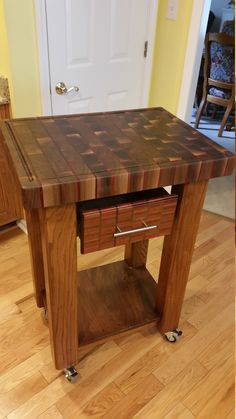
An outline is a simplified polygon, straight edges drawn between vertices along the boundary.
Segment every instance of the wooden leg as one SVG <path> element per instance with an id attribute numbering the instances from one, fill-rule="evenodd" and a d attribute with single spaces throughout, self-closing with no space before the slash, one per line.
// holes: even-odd
<path id="1" fill-rule="evenodd" d="M 143 240 L 143 241 L 132 243 L 128 245 L 126 245 L 125 250 L 125 259 L 129 265 L 135 268 L 141 267 L 146 265 L 148 246 L 148 240 Z"/>
<path id="2" fill-rule="evenodd" d="M 215 103 L 212 111 L 211 118 L 211 119 L 215 119 L 217 114 L 218 107 Z"/>
<path id="3" fill-rule="evenodd" d="M 205 111 L 205 115 L 208 117 L 210 117 L 209 107 L 210 103 L 208 102 L 207 102 L 203 110 Z"/>
<path id="4" fill-rule="evenodd" d="M 29 211 L 25 210 L 27 226 L 28 233 L 28 237 L 31 259 L 31 263 L 33 278 L 35 294 L 36 302 L 38 307 L 44 307 L 44 301 L 45 286 L 44 269 L 43 260 L 42 241 L 42 237 L 40 225 L 40 221 L 39 210 L 35 209 Z"/>
<path id="5" fill-rule="evenodd" d="M 174 186 L 172 189 L 173 193 L 177 193 L 179 196 L 177 210 L 171 235 L 165 237 L 164 242 L 157 291 L 157 309 L 161 316 L 159 328 L 162 333 L 168 332 L 178 327 L 179 320 L 187 282 L 196 238 L 204 199 L 207 188 L 207 181 L 203 181 L 198 183 Z"/>
<path id="6" fill-rule="evenodd" d="M 50 336 L 52 352 L 56 368 L 61 369 L 69 367 L 77 363 L 78 340 L 77 313 L 77 281 L 76 283 L 77 267 L 76 232 L 76 211 L 75 204 L 71 204 L 63 207 L 55 207 L 43 209 L 41 218 L 43 237 L 43 247 L 45 279 L 47 304 Z"/>
<path id="7" fill-rule="evenodd" d="M 206 99 L 202 99 L 201 103 L 200 103 L 196 117 L 195 123 L 194 127 L 197 128 L 198 128 L 199 123 L 203 112 L 207 102 Z"/>
<path id="8" fill-rule="evenodd" d="M 227 107 L 225 113 L 223 117 L 219 131 L 218 136 L 221 137 L 223 133 L 224 128 L 227 122 L 229 116 L 232 111 L 233 105 L 231 102 L 230 103 Z"/>

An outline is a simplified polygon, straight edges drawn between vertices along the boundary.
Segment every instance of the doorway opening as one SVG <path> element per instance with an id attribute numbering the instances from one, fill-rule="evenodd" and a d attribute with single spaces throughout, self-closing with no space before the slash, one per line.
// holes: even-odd
<path id="1" fill-rule="evenodd" d="M 191 119 L 191 125 L 196 126 L 198 130 L 232 152 L 234 152 L 234 140 L 235 134 L 232 129 L 234 124 L 234 112 L 229 115 L 227 123 L 223 131 L 222 136 L 219 136 L 220 132 L 220 127 L 226 111 L 226 107 L 218 104 L 207 102 L 201 115 L 199 108 L 204 97 L 204 66 L 208 55 L 204 46 L 201 55 L 201 62 L 198 77 L 197 85 L 195 93 Z M 205 40 L 211 34 L 226 34 L 234 37 L 234 1 L 228 0 L 212 0 L 208 17 Z M 214 50 L 214 46 L 210 43 L 211 35 L 208 42 L 209 48 L 209 68 L 207 76 L 214 75 L 214 68 L 222 66 L 222 81 L 227 80 L 233 80 L 234 76 L 234 49 L 224 45 L 218 46 L 218 50 Z M 207 86 L 208 92 L 219 97 L 225 95 L 230 98 L 231 92 L 214 86 Z M 225 67 L 228 63 L 232 65 L 230 70 L 229 66 L 225 73 Z M 221 56 L 216 52 L 220 50 Z M 219 79 L 219 71 L 216 78 Z M 199 124 L 195 123 L 199 118 Z M 213 56 L 215 53 L 215 59 Z M 231 50 L 231 59 L 230 57 Z"/>
<path id="2" fill-rule="evenodd" d="M 234 219 L 235 214 L 234 205 L 234 193 L 235 187 L 234 176 L 232 175 L 227 177 L 211 179 L 209 183 L 208 189 L 204 205 L 204 209 L 208 211 Z M 224 129 L 222 137 L 218 137 L 221 121 L 225 112 L 225 108 L 209 103 L 204 112 L 201 116 L 198 128 L 200 132 L 230 151 L 234 153 L 235 145 L 235 132 Z M 224 29 L 224 25 L 231 21 L 230 28 L 234 27 L 234 1 L 226 0 L 212 0 L 206 17 L 208 18 L 206 33 L 221 33 Z M 198 78 L 197 85 L 194 96 L 191 119 L 190 122 L 194 128 L 196 119 L 203 94 L 204 70 L 205 51 L 204 46 L 201 50 L 201 63 Z M 235 122 L 233 113 L 228 119 L 228 123 Z M 234 33 L 231 35 L 234 37 Z"/>

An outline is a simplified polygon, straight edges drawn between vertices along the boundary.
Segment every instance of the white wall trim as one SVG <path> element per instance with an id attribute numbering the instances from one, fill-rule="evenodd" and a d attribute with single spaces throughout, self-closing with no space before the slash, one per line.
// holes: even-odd
<path id="1" fill-rule="evenodd" d="M 192 110 L 197 84 L 205 36 L 211 3 L 211 0 L 194 0 L 188 38 L 185 60 L 182 81 L 180 92 L 177 114 L 178 117 L 188 123 L 190 122 Z"/>
<path id="2" fill-rule="evenodd" d="M 36 29 L 38 48 L 39 55 L 38 58 L 39 65 L 40 83 L 41 92 L 42 108 L 42 112 L 43 116 L 52 115 L 52 107 L 50 89 L 50 77 L 49 54 L 48 44 L 47 27 L 47 22 L 46 5 L 45 0 L 34 0 L 35 9 L 36 25 Z"/>
<path id="3" fill-rule="evenodd" d="M 50 90 L 50 75 L 49 52 L 48 42 L 47 25 L 46 0 L 34 0 L 36 21 L 36 30 L 38 46 L 38 56 L 41 92 L 42 108 L 42 113 L 44 116 L 53 114 Z M 152 68 L 156 29 L 158 8 L 159 0 L 151 0 L 150 3 L 149 17 L 147 37 L 149 43 L 148 46 L 148 52 L 145 64 L 143 91 L 141 103 L 144 107 L 148 106 L 151 79 L 152 75 Z"/>
<path id="4" fill-rule="evenodd" d="M 150 88 L 151 82 L 153 62 L 154 50 L 155 42 L 155 38 L 157 22 L 158 10 L 159 4 L 159 0 L 151 0 L 148 21 L 148 29 L 147 33 L 148 45 L 148 51 L 146 59 L 144 74 L 143 95 L 142 103 L 144 107 L 148 107 L 149 105 Z"/>

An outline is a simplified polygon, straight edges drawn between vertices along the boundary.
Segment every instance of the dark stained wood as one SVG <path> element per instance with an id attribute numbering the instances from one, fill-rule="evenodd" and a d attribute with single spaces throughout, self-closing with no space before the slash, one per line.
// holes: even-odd
<path id="1" fill-rule="evenodd" d="M 12 158 L 12 163 L 17 171 L 21 185 L 24 204 L 25 208 L 47 207 L 98 198 L 155 188 L 162 186 L 205 180 L 214 177 L 228 175 L 232 172 L 234 164 L 232 154 L 161 108 L 146 109 L 54 117 L 46 118 L 20 119 L 2 123 L 1 129 Z"/>
<path id="2" fill-rule="evenodd" d="M 136 268 L 147 265 L 146 264 L 149 240 L 143 240 L 133 243 L 127 244 L 125 247 L 125 259 L 129 266 Z"/>
<path id="3" fill-rule="evenodd" d="M 177 195 L 169 195 L 164 189 L 160 188 L 154 191 L 150 191 L 150 194 L 146 193 L 138 193 L 120 197 L 112 197 L 110 206 L 106 199 L 97 202 L 96 199 L 92 204 L 97 209 L 91 209 L 85 210 L 86 206 L 82 205 L 79 211 L 79 222 L 80 226 L 79 233 L 81 241 L 81 253 L 87 253 L 117 246 L 145 240 L 154 237 L 170 234 L 174 217 L 177 201 Z M 135 229 L 145 228 L 147 226 L 156 226 L 155 228 L 141 232 L 131 233 L 117 237 L 114 236 L 115 233 L 131 231 Z"/>
<path id="4" fill-rule="evenodd" d="M 176 214 L 171 235 L 165 237 L 163 246 L 160 270 L 158 282 L 157 299 L 157 308 L 161 318 L 159 326 L 160 331 L 164 333 L 172 330 L 178 327 L 181 310 L 190 268 L 195 241 L 201 216 L 201 212 L 207 188 L 207 182 L 203 181 L 199 183 L 173 186 L 173 193 L 177 193 L 179 196 Z"/>
<path id="5" fill-rule="evenodd" d="M 0 137 L 0 226 L 6 225 L 13 221 L 23 218 L 23 208 L 21 200 L 21 196 L 19 182 L 15 175 L 15 171 L 12 168 L 12 164 L 9 158 L 9 155 L 5 146 Z"/>
<path id="6" fill-rule="evenodd" d="M 207 181 L 211 177 L 228 175 L 233 172 L 234 162 L 233 155 L 161 108 L 59 117 L 15 120 L 1 123 L 0 143 L 10 168 L 16 179 L 16 184 L 21 186 L 23 204 L 26 210 L 30 238 L 36 294 L 40 305 L 45 280 L 45 293 L 51 344 L 55 367 L 61 369 L 76 364 L 78 360 L 78 343 L 84 345 L 157 320 L 160 315 L 160 331 L 168 331 L 178 326 L 179 318 Z M 76 243 L 77 223 L 76 208 L 80 219 L 81 214 L 89 219 L 88 226 L 79 222 L 82 247 L 89 243 L 89 251 L 93 250 L 91 243 L 99 237 L 99 248 L 122 244 L 120 239 L 111 244 L 109 235 L 117 225 L 122 229 L 135 228 L 145 216 L 145 222 L 158 222 L 162 229 L 159 234 L 171 234 L 165 238 L 164 248 L 158 287 L 145 267 L 148 240 L 149 236 L 138 235 L 138 242 L 126 241 L 125 261 L 79 273 L 77 282 L 77 254 Z M 172 196 L 160 191 L 161 186 L 175 185 Z M 171 232 L 176 202 L 175 192 L 178 196 L 178 207 Z M 144 195 L 134 206 L 138 194 Z M 40 235 L 42 239 L 42 252 L 40 246 Z M 3 191 L 8 192 L 6 183 Z M 44 269 L 41 264 L 42 254 Z"/>
<path id="7" fill-rule="evenodd" d="M 75 204 L 62 207 L 54 207 L 42 210 L 41 219 L 42 232 L 46 295 L 51 346 L 54 361 L 56 369 L 62 369 L 77 363 L 77 349 L 78 341 L 77 312 L 78 308 L 77 297 L 77 282 L 76 278 L 77 266 L 76 237 L 76 213 Z"/>
<path id="8" fill-rule="evenodd" d="M 78 302 L 79 300 L 78 313 L 79 345 L 84 345 L 95 341 L 148 323 L 157 322 L 158 317 L 155 298 L 157 285 L 145 267 L 136 269 L 129 268 L 126 262 L 122 261 L 80 272 L 78 274 Z"/>
<path id="9" fill-rule="evenodd" d="M 36 302 L 38 307 L 44 307 L 45 305 L 44 301 L 45 287 L 45 280 L 43 259 L 42 236 L 40 214 L 40 210 L 36 209 L 29 211 L 25 209 L 25 214 L 27 226 L 29 246 L 30 249 L 31 263 L 33 278 L 35 294 Z"/>

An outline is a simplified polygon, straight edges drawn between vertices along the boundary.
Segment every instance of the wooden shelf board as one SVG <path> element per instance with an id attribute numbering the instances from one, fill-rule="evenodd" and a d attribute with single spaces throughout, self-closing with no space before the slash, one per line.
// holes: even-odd
<path id="1" fill-rule="evenodd" d="M 148 270 L 144 267 L 135 269 L 129 267 L 125 261 L 121 261 L 87 270 L 78 273 L 78 312 L 79 334 L 79 345 L 85 345 L 146 324 L 157 322 L 159 317 L 155 307 L 156 301 L 156 297 L 157 285 Z"/>

